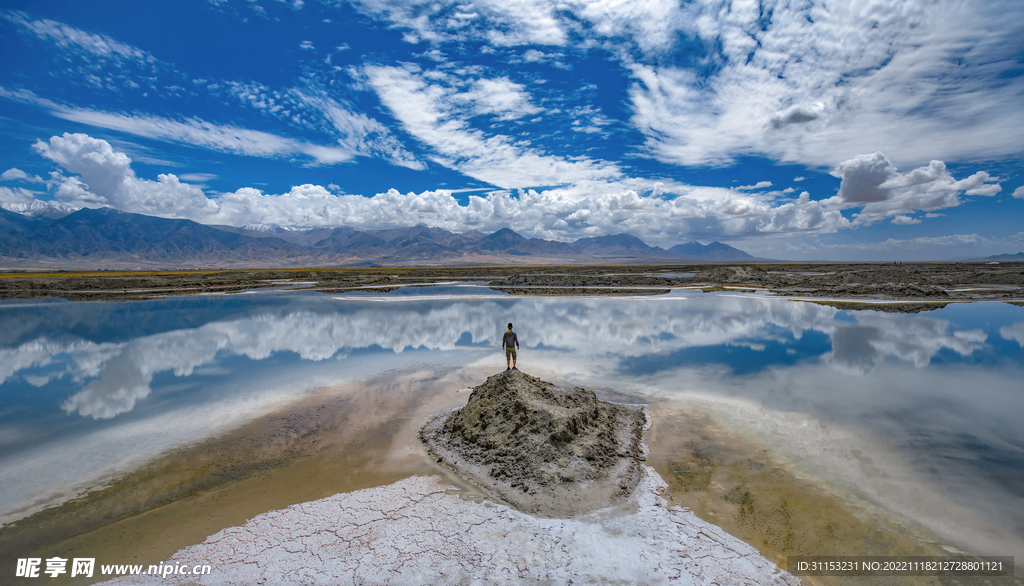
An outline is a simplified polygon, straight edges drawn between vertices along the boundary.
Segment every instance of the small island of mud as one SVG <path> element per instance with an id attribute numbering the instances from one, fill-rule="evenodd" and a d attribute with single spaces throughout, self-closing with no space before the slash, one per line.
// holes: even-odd
<path id="1" fill-rule="evenodd" d="M 553 385 L 515 369 L 491 377 L 475 388 L 464 408 L 438 416 L 421 429 L 420 436 L 433 456 L 487 492 L 526 513 L 547 517 L 570 517 L 625 503 L 643 477 L 642 464 L 646 454 L 642 435 L 648 420 L 641 406 L 616 404 L 598 400 L 591 390 Z"/>

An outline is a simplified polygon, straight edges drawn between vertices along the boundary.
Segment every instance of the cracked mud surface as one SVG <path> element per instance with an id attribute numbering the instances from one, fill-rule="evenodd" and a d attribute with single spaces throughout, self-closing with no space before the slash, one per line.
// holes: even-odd
<path id="1" fill-rule="evenodd" d="M 225 529 L 201 543 L 178 552 L 167 562 L 185 565 L 210 564 L 215 570 L 207 576 L 126 577 L 103 582 L 111 586 L 201 584 L 205 585 L 296 584 L 567 584 L 574 583 L 795 585 L 801 582 L 759 555 L 756 550 L 679 507 L 669 507 L 657 493 L 665 485 L 652 469 L 644 466 L 642 480 L 637 489 L 637 511 L 629 515 L 595 515 L 573 520 L 536 518 L 502 505 L 478 504 L 461 499 L 437 477 L 412 477 L 388 486 L 342 494 L 259 515 L 242 526 Z"/>
<path id="2" fill-rule="evenodd" d="M 436 417 L 419 434 L 432 455 L 483 490 L 524 512 L 547 517 L 570 517 L 615 505 L 624 505 L 640 480 L 644 456 L 643 435 L 646 419 L 642 407 L 599 401 L 593 391 L 554 385 L 516 370 L 508 370 L 491 377 L 475 388 L 465 408 Z"/>

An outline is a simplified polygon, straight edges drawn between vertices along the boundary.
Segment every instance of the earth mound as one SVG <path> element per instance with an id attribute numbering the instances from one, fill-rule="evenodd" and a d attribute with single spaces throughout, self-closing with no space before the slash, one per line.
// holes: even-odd
<path id="1" fill-rule="evenodd" d="M 570 517 L 613 506 L 625 506 L 642 476 L 642 463 L 647 452 L 642 440 L 647 420 L 642 406 L 615 404 L 598 400 L 593 392 L 579 387 L 571 388 L 554 385 L 516 370 L 510 370 L 490 377 L 474 389 L 465 408 L 436 417 L 421 430 L 420 436 L 433 456 L 487 492 L 526 513 L 549 517 Z"/>

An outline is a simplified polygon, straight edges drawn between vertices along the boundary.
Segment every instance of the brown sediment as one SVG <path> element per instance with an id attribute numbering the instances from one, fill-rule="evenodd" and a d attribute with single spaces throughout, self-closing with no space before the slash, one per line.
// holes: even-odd
<path id="1" fill-rule="evenodd" d="M 884 303 L 864 301 L 814 300 L 810 303 L 832 307 L 843 310 L 866 310 L 879 311 L 889 313 L 919 313 L 941 309 L 947 306 L 950 302 L 918 302 Z"/>
<path id="2" fill-rule="evenodd" d="M 583 388 L 558 386 L 513 369 L 492 376 L 474 388 L 465 407 L 436 417 L 421 430 L 420 436 L 433 456 L 484 491 L 525 513 L 547 517 L 568 518 L 615 506 L 629 508 L 629 500 L 642 476 L 641 462 L 644 458 L 643 435 L 646 417 L 641 406 L 617 404 L 598 400 L 594 392 Z"/>
<path id="3" fill-rule="evenodd" d="M 761 554 L 785 568 L 787 556 L 803 555 L 854 556 L 950 556 L 925 531 L 875 510 L 869 505 L 800 477 L 751 440 L 717 425 L 708 415 L 662 403 L 654 403 L 648 407 L 654 421 L 647 435 L 650 452 L 648 463 L 656 469 L 669 486 L 665 496 L 670 502 L 690 509 L 699 517 L 718 526 L 758 549 Z M 939 577 L 909 577 L 890 576 L 884 577 L 801 577 L 806 584 L 839 585 L 911 584 L 915 585 L 940 584 Z M 959 578 L 961 584 L 975 583 L 971 579 Z"/>
<path id="4" fill-rule="evenodd" d="M 170 453 L 98 490 L 5 526 L 0 532 L 0 572 L 14 576 L 13 562 L 20 557 L 95 557 L 98 564 L 157 564 L 175 552 L 227 527 L 239 525 L 255 515 L 342 492 L 389 484 L 412 475 L 445 473 L 426 456 L 415 434 L 427 417 L 465 403 L 466 393 L 456 393 L 471 380 L 466 370 L 434 370 L 388 373 L 371 380 L 325 389 L 278 412 L 253 421 L 225 435 Z M 102 578 L 73 580 L 66 574 L 52 584 L 89 584 Z"/>

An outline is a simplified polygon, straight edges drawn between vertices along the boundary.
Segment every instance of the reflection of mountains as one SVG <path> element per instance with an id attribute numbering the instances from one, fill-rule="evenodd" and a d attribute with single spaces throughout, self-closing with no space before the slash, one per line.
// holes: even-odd
<path id="1" fill-rule="evenodd" d="M 726 297 L 639 300 L 531 298 L 450 302 L 442 299 L 413 303 L 339 302 L 308 296 L 260 297 L 260 312 L 252 316 L 253 298 L 239 302 L 230 299 L 191 307 L 195 314 L 182 318 L 183 301 L 169 300 L 155 303 L 107 305 L 103 311 L 90 311 L 86 304 L 44 304 L 25 309 L 31 314 L 49 308 L 58 314 L 76 308 L 82 312 L 74 328 L 80 333 L 71 337 L 52 320 L 46 330 L 63 332 L 59 340 L 41 329 L 22 327 L 16 343 L 0 350 L 0 383 L 20 372 L 26 381 L 37 386 L 65 377 L 88 383 L 62 405 L 66 411 L 96 418 L 109 418 L 132 409 L 137 401 L 149 395 L 153 375 L 165 371 L 188 377 L 197 367 L 215 362 L 218 356 L 243 356 L 260 361 L 277 352 L 293 352 L 305 360 L 320 361 L 349 350 L 376 347 L 398 352 L 408 349 L 450 350 L 467 343 L 496 349 L 505 322 L 513 320 L 525 348 L 557 348 L 583 358 L 613 356 L 624 358 L 651 355 L 667 356 L 697 347 L 746 346 L 758 352 L 768 345 L 788 346 L 811 330 L 830 336 L 833 350 L 824 357 L 842 370 L 868 372 L 889 355 L 922 368 L 943 348 L 967 356 L 986 339 L 982 331 L 951 331 L 949 322 L 925 316 L 856 312 L 855 322 L 836 318 L 839 310 L 829 307 L 781 300 Z M 150 327 L 135 339 L 111 335 L 108 323 L 128 332 L 138 309 L 146 307 Z M 32 320 L 10 311 L 0 324 L 7 333 Z M 251 313 L 243 317 L 235 312 L 246 303 Z M 172 328 L 157 327 L 160 321 L 176 325 Z M 214 321 L 226 311 L 234 317 Z M 39 335 L 26 340 L 28 330 Z M 188 322 L 194 327 L 176 327 Z"/>

